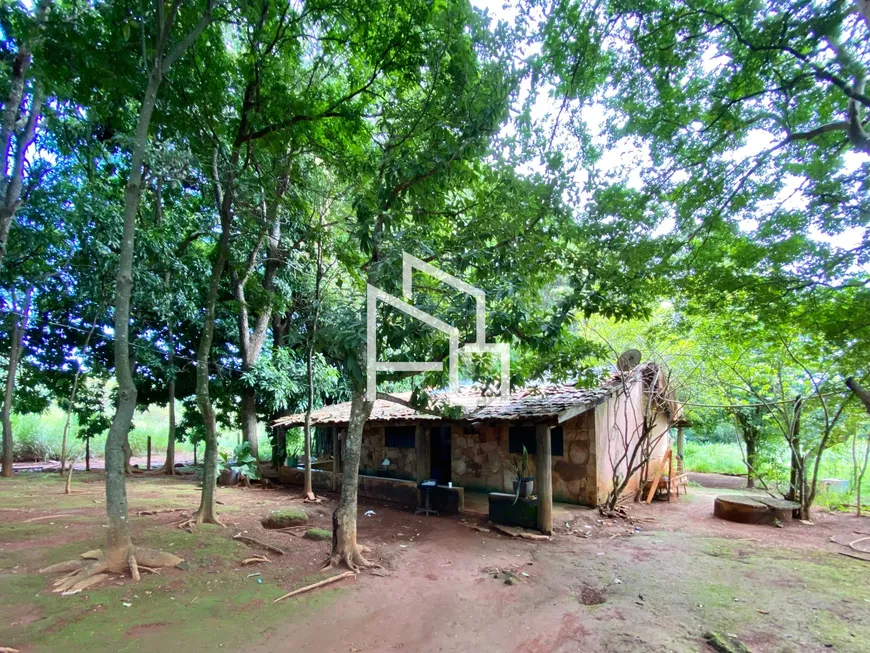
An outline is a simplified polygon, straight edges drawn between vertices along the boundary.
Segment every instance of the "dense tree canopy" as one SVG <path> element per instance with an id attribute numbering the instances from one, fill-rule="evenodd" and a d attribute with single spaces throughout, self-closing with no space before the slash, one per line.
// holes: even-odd
<path id="1" fill-rule="evenodd" d="M 402 253 L 409 252 L 487 291 L 488 340 L 512 344 L 512 386 L 548 380 L 596 382 L 622 349 L 636 346 L 677 370 L 700 419 L 731 420 L 748 438 L 790 429 L 796 395 L 816 404 L 803 411 L 805 437 L 794 454 L 808 468 L 859 417 L 849 406 L 837 422 L 847 376 L 868 376 L 870 168 L 870 17 L 864 0 L 792 1 L 779 0 L 596 2 L 530 0 L 513 4 L 515 19 L 500 19 L 464 0 L 383 3 L 255 0 L 17 3 L 0 4 L 0 141 L 4 149 L 0 194 L 0 291 L 7 384 L 3 406 L 4 472 L 12 473 L 12 412 L 41 412 L 54 404 L 77 415 L 83 436 L 111 430 L 106 453 L 113 520 L 125 513 L 122 463 L 135 408 L 171 406 L 167 472 L 176 438 L 206 441 L 206 464 L 216 464 L 218 427 L 240 431 L 256 457 L 262 427 L 278 415 L 354 397 L 362 418 L 365 283 L 399 295 Z M 383 311 L 378 348 L 395 361 L 446 357 L 447 340 L 394 312 Z M 422 276 L 413 303 L 458 327 L 466 341 L 474 331 L 473 303 Z M 444 375 L 382 377 L 388 387 L 443 387 Z M 488 381 L 492 366 L 478 357 L 462 371 L 466 380 Z M 282 464 L 286 436 L 273 434 L 273 462 Z M 202 519 L 215 520 L 213 500 L 203 493 Z M 750 408 L 767 403 L 772 409 L 758 416 Z"/>

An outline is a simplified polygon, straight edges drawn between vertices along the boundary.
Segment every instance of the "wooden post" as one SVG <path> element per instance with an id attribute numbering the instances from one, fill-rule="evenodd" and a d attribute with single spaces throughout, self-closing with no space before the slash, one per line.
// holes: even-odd
<path id="1" fill-rule="evenodd" d="M 677 451 L 678 459 L 682 460 L 683 456 L 684 444 L 683 424 L 677 424 Z"/>
<path id="2" fill-rule="evenodd" d="M 149 471 L 151 470 L 151 436 L 147 436 L 147 457 L 146 470 Z"/>
<path id="3" fill-rule="evenodd" d="M 419 483 L 430 478 L 431 470 L 430 429 L 423 425 L 416 425 L 415 430 L 415 446 L 416 468 L 416 480 Z"/>
<path id="4" fill-rule="evenodd" d="M 550 426 L 546 424 L 537 424 L 536 429 L 536 473 L 535 488 L 537 495 L 537 517 L 539 530 L 544 534 L 551 535 L 553 531 L 552 513 L 553 509 L 551 438 Z"/>
<path id="5" fill-rule="evenodd" d="M 340 458 L 341 454 L 341 440 L 338 427 L 334 426 L 332 427 L 333 449 L 333 471 L 331 483 L 331 488 L 333 492 L 337 490 L 338 477 L 341 472 Z"/>
<path id="6" fill-rule="evenodd" d="M 86 471 L 90 471 L 90 437 L 86 437 L 86 456 L 85 460 L 86 466 Z"/>

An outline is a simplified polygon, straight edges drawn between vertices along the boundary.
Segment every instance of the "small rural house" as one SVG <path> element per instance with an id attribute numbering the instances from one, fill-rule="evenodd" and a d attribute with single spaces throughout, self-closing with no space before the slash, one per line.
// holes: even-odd
<path id="1" fill-rule="evenodd" d="M 599 388 L 590 389 L 567 385 L 547 385 L 525 388 L 511 394 L 510 400 L 479 407 L 471 406 L 471 389 L 444 397 L 449 404 L 467 407 L 461 418 L 451 419 L 421 412 L 389 400 L 377 399 L 363 433 L 359 474 L 361 496 L 393 500 L 413 505 L 417 502 L 416 483 L 434 478 L 439 485 L 479 492 L 513 492 L 514 469 L 509 462 L 527 447 L 536 493 L 545 493 L 540 484 L 547 475 L 538 473 L 544 457 L 549 452 L 553 501 L 596 506 L 605 499 L 617 478 L 625 478 L 626 462 L 643 431 L 645 415 L 652 461 L 660 461 L 669 445 L 669 429 L 674 420 L 673 402 L 655 398 L 661 396 L 658 368 L 650 363 L 617 374 Z M 337 489 L 340 482 L 341 448 L 350 413 L 350 402 L 327 406 L 312 413 L 312 424 L 317 430 L 315 453 L 318 459 L 313 476 L 314 489 Z M 273 425 L 282 429 L 303 426 L 304 413 L 278 418 Z M 301 470 L 281 468 L 280 478 L 286 483 L 301 483 Z M 540 455 L 538 443 L 545 432 L 550 440 L 550 451 Z M 641 476 L 635 473 L 623 492 L 635 493 Z"/>

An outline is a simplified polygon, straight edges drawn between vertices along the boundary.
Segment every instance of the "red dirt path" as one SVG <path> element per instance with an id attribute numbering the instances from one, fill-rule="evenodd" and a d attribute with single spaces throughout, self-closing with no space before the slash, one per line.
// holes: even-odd
<path id="1" fill-rule="evenodd" d="M 592 510 L 583 513 L 549 543 L 521 541 L 468 529 L 450 518 L 422 518 L 380 510 L 375 517 L 360 517 L 360 541 L 370 543 L 384 558 L 390 576 L 359 575 L 351 592 L 326 613 L 279 629 L 251 649 L 256 653 L 293 649 L 317 651 L 490 651 L 524 653 L 567 651 L 708 651 L 702 637 L 708 629 L 735 633 L 755 651 L 831 650 L 862 651 L 867 640 L 857 631 L 868 608 L 849 598 L 836 601 L 840 624 L 855 630 L 833 646 L 825 634 L 805 627 L 803 614 L 830 607 L 834 599 L 811 588 L 791 571 L 792 557 L 803 564 L 827 552 L 821 560 L 836 567 L 837 573 L 864 572 L 863 563 L 836 556 L 844 547 L 830 541 L 830 536 L 852 534 L 859 525 L 870 531 L 870 522 L 846 515 L 817 512 L 815 525 L 792 524 L 783 529 L 728 523 L 712 517 L 712 502 L 719 490 L 693 488 L 679 502 L 629 506 L 632 515 L 653 520 L 639 522 L 640 531 L 622 522 L 604 522 Z M 578 599 L 586 586 L 606 596 L 604 605 L 584 605 Z M 512 570 L 521 577 L 519 585 L 510 587 L 492 573 L 492 568 Z M 768 605 L 784 586 L 802 602 Z M 393 533 L 415 533 L 414 541 Z M 856 576 L 852 590 L 864 591 Z M 826 570 L 821 568 L 821 584 L 827 583 Z"/>

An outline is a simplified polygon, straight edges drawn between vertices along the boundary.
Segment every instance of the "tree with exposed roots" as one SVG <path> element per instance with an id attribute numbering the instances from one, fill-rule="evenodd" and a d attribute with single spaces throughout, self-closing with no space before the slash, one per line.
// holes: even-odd
<path id="1" fill-rule="evenodd" d="M 106 549 L 87 553 L 82 557 L 93 562 L 70 561 L 43 569 L 44 574 L 65 571 L 71 572 L 56 582 L 56 591 L 73 591 L 87 587 L 104 578 L 103 572 L 120 573 L 128 570 L 135 581 L 139 579 L 139 565 L 154 567 L 178 564 L 182 560 L 174 555 L 133 546 L 128 519 L 125 468 L 128 437 L 136 404 L 137 391 L 133 375 L 130 347 L 130 319 L 133 282 L 133 262 L 137 215 L 141 199 L 145 159 L 152 116 L 156 106 L 158 92 L 167 72 L 212 21 L 213 2 L 209 0 L 204 11 L 181 40 L 172 45 L 172 32 L 179 15 L 182 0 L 174 0 L 168 8 L 160 0 L 156 4 L 156 19 L 157 31 L 145 93 L 140 106 L 133 144 L 130 170 L 126 186 L 119 262 L 116 283 L 114 326 L 114 359 L 118 389 L 116 411 L 107 437 L 105 449 L 106 505 L 108 520 Z"/>
<path id="2" fill-rule="evenodd" d="M 332 550 L 323 568 L 344 565 L 353 571 L 380 566 L 367 560 L 364 555 L 367 549 L 357 543 L 357 506 L 358 502 L 359 464 L 363 429 L 371 413 L 373 402 L 366 400 L 364 389 L 356 388 L 353 394 L 350 417 L 343 455 L 342 483 L 339 504 L 333 514 L 333 527 Z"/>

